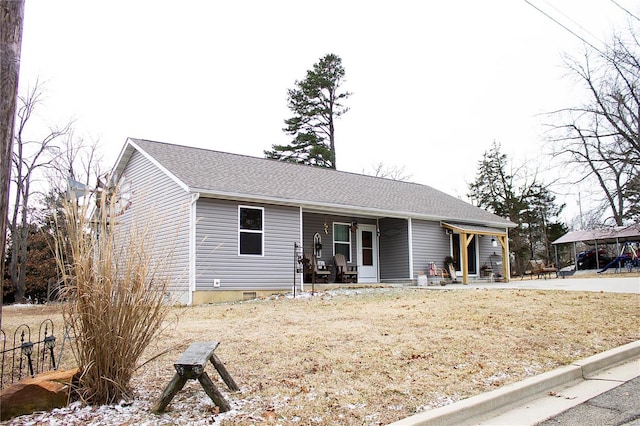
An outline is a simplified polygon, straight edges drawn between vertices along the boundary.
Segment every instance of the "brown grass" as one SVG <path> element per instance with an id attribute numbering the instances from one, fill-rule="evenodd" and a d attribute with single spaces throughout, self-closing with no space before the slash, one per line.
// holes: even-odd
<path id="1" fill-rule="evenodd" d="M 147 399 L 149 407 L 157 399 L 174 372 L 172 364 L 189 342 L 216 340 L 222 341 L 217 353 L 243 391 L 237 394 L 225 394 L 237 412 L 223 416 L 222 424 L 385 424 L 424 410 L 442 405 L 502 386 L 600 352 L 640 339 L 640 295 L 524 290 L 451 290 L 385 289 L 326 293 L 309 298 L 276 298 L 269 300 L 173 309 L 170 315 L 175 321 L 170 331 L 148 349 L 147 357 L 168 347 L 175 346 L 167 355 L 153 361 L 136 373 L 133 382 L 140 399 Z M 193 399 L 209 400 L 196 381 L 191 383 L 174 398 L 174 408 Z M 26 308 L 7 307 L 2 321 L 7 327 L 27 319 L 18 317 Z M 34 306 L 29 319 L 34 321 L 52 312 Z M 214 415 L 206 411 L 193 414 L 198 418 Z M 167 416 L 177 415 L 169 404 Z M 215 370 L 209 365 L 209 374 L 216 379 Z M 224 384 L 218 381 L 220 390 L 227 392 Z"/>

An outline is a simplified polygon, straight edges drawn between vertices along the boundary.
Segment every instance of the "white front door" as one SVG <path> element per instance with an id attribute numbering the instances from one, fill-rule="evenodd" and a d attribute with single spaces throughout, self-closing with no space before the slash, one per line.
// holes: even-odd
<path id="1" fill-rule="evenodd" d="M 378 257 L 377 236 L 377 227 L 373 225 L 358 224 L 357 240 L 358 254 L 357 258 L 358 272 L 358 282 L 365 283 L 378 283 L 378 265 L 377 261 Z"/>

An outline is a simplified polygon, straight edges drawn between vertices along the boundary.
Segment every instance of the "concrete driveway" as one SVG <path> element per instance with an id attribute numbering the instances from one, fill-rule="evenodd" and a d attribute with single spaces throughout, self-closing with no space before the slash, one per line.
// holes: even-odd
<path id="1" fill-rule="evenodd" d="M 504 288 L 557 290 L 576 291 L 611 292 L 618 293 L 631 293 L 640 294 L 640 277 L 627 277 L 616 275 L 608 274 L 601 277 L 593 277 L 585 278 L 575 277 L 544 279 L 516 278 L 507 283 L 471 283 L 467 285 L 457 284 L 448 284 L 444 286 L 423 287 L 431 289 L 464 289 L 485 288 L 489 289 Z"/>

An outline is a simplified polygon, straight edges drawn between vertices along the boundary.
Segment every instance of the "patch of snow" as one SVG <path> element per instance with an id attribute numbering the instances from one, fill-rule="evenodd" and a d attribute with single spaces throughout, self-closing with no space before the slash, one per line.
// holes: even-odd
<path id="1" fill-rule="evenodd" d="M 359 409 L 361 408 L 365 408 L 366 406 L 367 405 L 363 403 L 360 403 L 356 404 L 347 404 L 346 407 L 351 410 Z"/>
<path id="2" fill-rule="evenodd" d="M 484 381 L 487 384 L 493 384 L 499 382 L 503 382 L 510 376 L 502 371 L 491 376 L 486 378 Z"/>
<path id="3" fill-rule="evenodd" d="M 386 407 L 386 409 L 390 411 L 401 411 L 405 408 L 404 407 L 403 405 L 391 405 Z"/>

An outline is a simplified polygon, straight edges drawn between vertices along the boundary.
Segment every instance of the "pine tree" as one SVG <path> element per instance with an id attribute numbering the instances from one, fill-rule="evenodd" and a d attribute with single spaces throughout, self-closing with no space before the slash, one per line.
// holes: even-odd
<path id="1" fill-rule="evenodd" d="M 542 257 L 546 264 L 554 261 L 551 256 L 551 242 L 565 231 L 566 227 L 556 220 L 565 205 L 556 205 L 556 197 L 544 183 L 538 181 L 535 173 L 528 173 L 525 166 L 513 167 L 506 154 L 502 154 L 500 144 L 494 142 L 490 150 L 484 153 L 483 158 L 479 163 L 475 181 L 469 185 L 469 196 L 478 207 L 484 208 L 500 216 L 508 218 L 518 226 L 509 230 L 509 247 L 515 258 L 515 267 L 511 270 L 520 271 L 527 264 L 528 260 Z"/>
<path id="2" fill-rule="evenodd" d="M 266 157 L 279 160 L 336 169 L 335 146 L 335 131 L 334 120 L 349 110 L 341 103 L 349 97 L 352 93 L 339 91 L 345 72 L 342 63 L 341 58 L 334 54 L 327 54 L 317 63 L 313 65 L 313 69 L 308 71 L 305 80 L 295 82 L 295 89 L 288 89 L 288 106 L 294 115 L 285 121 L 286 126 L 283 131 L 294 138 L 289 145 L 274 144 L 271 151 L 264 151 Z"/>

